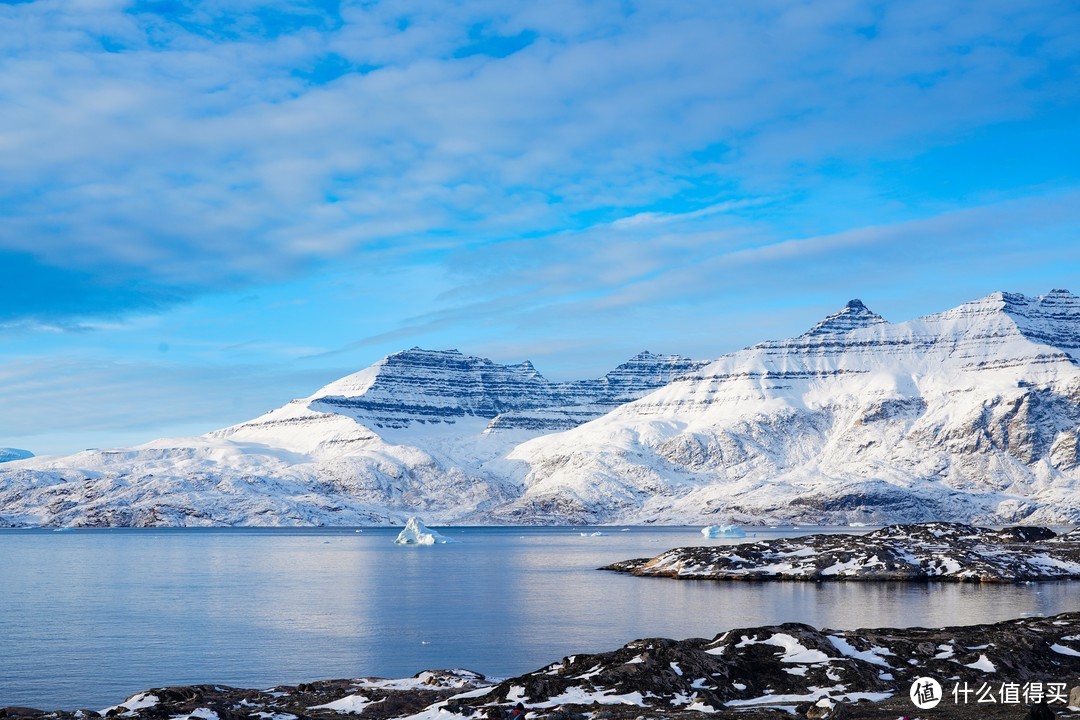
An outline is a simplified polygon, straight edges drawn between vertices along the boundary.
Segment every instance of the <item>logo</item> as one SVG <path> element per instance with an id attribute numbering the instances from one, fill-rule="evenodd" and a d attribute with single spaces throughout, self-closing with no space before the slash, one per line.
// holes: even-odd
<path id="1" fill-rule="evenodd" d="M 910 698 L 913 704 L 918 708 L 924 710 L 934 708 L 941 702 L 943 695 L 941 686 L 935 679 L 928 677 L 920 677 L 915 680 L 910 689 Z"/>

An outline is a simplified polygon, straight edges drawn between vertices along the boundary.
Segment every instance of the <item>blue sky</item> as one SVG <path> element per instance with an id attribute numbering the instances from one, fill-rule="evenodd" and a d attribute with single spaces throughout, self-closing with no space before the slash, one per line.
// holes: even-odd
<path id="1" fill-rule="evenodd" d="M 553 379 L 596 377 L 641 349 L 711 358 L 764 339 L 794 336 L 856 296 L 895 322 L 941 310 L 999 289 L 1038 294 L 1060 286 L 1080 292 L 1080 11 L 1074 2 L 662 2 L 323 2 L 49 0 L 0 4 L 0 444 L 52 454 L 196 433 L 247 419 L 402 348 L 452 348 L 507 363 L 530 359 Z"/>

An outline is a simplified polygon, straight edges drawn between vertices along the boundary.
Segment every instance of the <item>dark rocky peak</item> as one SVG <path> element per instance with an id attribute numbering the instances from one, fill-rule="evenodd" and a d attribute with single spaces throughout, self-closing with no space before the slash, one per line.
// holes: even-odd
<path id="1" fill-rule="evenodd" d="M 1047 293 L 1032 298 L 1019 293 L 997 292 L 981 300 L 967 305 L 1007 315 L 1014 323 L 1018 331 L 1031 341 L 1063 350 L 1075 360 L 1080 359 L 1080 298 L 1064 289 L 1054 289 Z"/>
<path id="2" fill-rule="evenodd" d="M 884 318 L 868 309 L 860 299 L 851 299 L 842 310 L 825 318 L 804 334 L 803 337 L 812 337 L 844 333 L 854 330 L 888 322 Z"/>
<path id="3" fill-rule="evenodd" d="M 328 386 L 331 391 L 312 402 L 316 410 L 346 413 L 376 427 L 407 427 L 414 422 L 452 422 L 457 418 L 467 416 L 491 418 L 508 410 L 546 407 L 555 403 L 553 385 L 529 363 L 502 366 L 486 358 L 464 355 L 456 349 L 436 351 L 414 348 L 387 356 L 374 366 L 375 375 L 361 393 L 350 395 L 334 394 L 335 385 Z"/>
<path id="4" fill-rule="evenodd" d="M 528 360 L 512 365 L 500 365 L 487 358 L 462 354 L 458 349 L 438 350 L 427 350 L 417 347 L 389 355 L 381 363 L 380 376 L 389 379 L 415 379 L 420 376 L 426 379 L 441 378 L 458 382 L 483 382 L 492 374 L 496 377 L 514 377 L 521 381 L 535 382 L 546 386 L 550 384 Z"/>
<path id="5" fill-rule="evenodd" d="M 658 387 L 669 382 L 680 375 L 694 371 L 712 362 L 695 360 L 678 355 L 664 355 L 643 351 L 634 356 L 605 375 L 605 379 L 610 383 L 619 383 L 633 378 L 633 384 L 641 384 L 642 380 L 646 384 Z"/>
<path id="6" fill-rule="evenodd" d="M 612 406 L 635 399 L 705 365 L 705 361 L 695 361 L 676 355 L 658 355 L 647 352 L 640 353 L 599 379 L 559 383 L 548 381 L 528 360 L 512 365 L 502 365 L 485 358 L 466 355 L 455 349 L 435 351 L 415 347 L 390 355 L 364 371 L 326 386 L 311 402 L 312 409 L 347 414 L 375 428 L 405 428 L 415 423 L 453 423 L 458 418 L 468 416 L 492 419 L 516 413 L 584 406 Z M 571 418 L 559 418 L 559 423 L 575 425 L 593 418 L 601 411 L 589 413 L 573 413 Z M 528 427 L 550 420 L 531 416 L 521 419 Z M 500 424 L 507 427 L 516 426 L 506 416 Z"/>
<path id="7" fill-rule="evenodd" d="M 678 355 L 664 355 L 643 351 L 618 366 L 599 379 L 566 383 L 560 386 L 569 397 L 577 397 L 579 402 L 613 405 L 631 401 L 665 385 L 680 377 L 690 374 L 709 364 L 710 361 L 695 360 Z"/>

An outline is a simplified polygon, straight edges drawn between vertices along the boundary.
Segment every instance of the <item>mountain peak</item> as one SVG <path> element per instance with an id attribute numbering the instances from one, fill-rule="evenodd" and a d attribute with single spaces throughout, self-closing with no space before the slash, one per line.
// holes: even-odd
<path id="1" fill-rule="evenodd" d="M 843 333 L 887 322 L 884 318 L 868 309 L 860 299 L 851 299 L 842 310 L 826 317 L 803 335 L 803 337 L 811 337 Z"/>

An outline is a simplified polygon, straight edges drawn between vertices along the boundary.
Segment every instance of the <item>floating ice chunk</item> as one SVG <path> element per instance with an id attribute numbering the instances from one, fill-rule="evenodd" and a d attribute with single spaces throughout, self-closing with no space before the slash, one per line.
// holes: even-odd
<path id="1" fill-rule="evenodd" d="M 1074 656 L 1080 657 L 1080 652 L 1077 651 L 1069 647 L 1058 644 L 1054 643 L 1056 644 L 1051 645 L 1051 650 L 1057 653 L 1065 655 Z"/>
<path id="2" fill-rule="evenodd" d="M 734 537 L 746 537 L 746 533 L 742 529 L 735 525 L 711 525 L 702 529 L 700 533 L 709 538 Z"/>
<path id="3" fill-rule="evenodd" d="M 395 542 L 398 544 L 411 544 L 426 545 L 443 544 L 453 542 L 453 540 L 442 535 L 438 532 L 425 526 L 419 518 L 414 516 L 409 519 L 405 527 L 399 534 Z"/>

